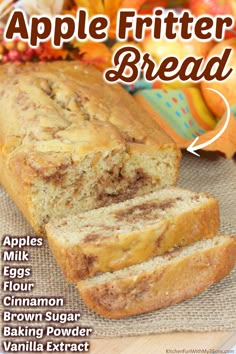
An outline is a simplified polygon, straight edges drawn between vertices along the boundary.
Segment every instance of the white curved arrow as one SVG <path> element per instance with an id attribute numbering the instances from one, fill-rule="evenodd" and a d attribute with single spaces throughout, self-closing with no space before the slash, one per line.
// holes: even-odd
<path id="1" fill-rule="evenodd" d="M 229 123 L 231 114 L 230 107 L 230 106 L 224 95 L 217 90 L 210 88 L 206 88 L 218 94 L 223 100 L 226 106 L 227 110 L 227 115 L 226 120 L 223 127 L 222 128 L 216 135 L 215 137 L 204 143 L 197 145 L 196 144 L 199 139 L 199 137 L 196 137 L 194 141 L 191 143 L 187 149 L 187 151 L 199 157 L 201 156 L 195 151 L 202 149 L 216 141 L 225 131 Z"/>

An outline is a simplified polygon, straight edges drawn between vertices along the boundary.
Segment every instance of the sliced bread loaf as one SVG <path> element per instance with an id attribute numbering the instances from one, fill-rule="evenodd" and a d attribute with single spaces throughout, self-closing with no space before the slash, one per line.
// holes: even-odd
<path id="1" fill-rule="evenodd" d="M 224 277 L 232 270 L 236 260 L 236 237 L 219 235 L 212 239 L 202 240 L 197 242 L 192 245 L 178 249 L 162 256 L 158 256 L 146 262 L 136 265 L 111 273 L 107 273 L 80 281 L 78 287 L 81 296 L 89 308 L 102 315 L 109 318 L 120 318 L 134 315 L 150 311 L 175 304 L 179 302 L 192 297 L 200 293 L 210 286 Z"/>
<path id="2" fill-rule="evenodd" d="M 8 65 L 0 67 L 0 181 L 38 234 L 45 235 L 44 225 L 52 218 L 61 217 L 110 204 L 155 191 L 158 189 L 176 184 L 181 153 L 176 145 L 147 113 L 120 85 L 109 85 L 104 82 L 102 73 L 93 67 L 79 62 L 58 61 L 51 63 L 28 63 L 24 65 Z"/>
<path id="3" fill-rule="evenodd" d="M 67 280 L 75 282 L 98 273 L 117 270 L 135 264 L 140 263 L 154 256 L 163 254 L 175 247 L 187 245 L 203 238 L 211 238 L 217 233 L 219 226 L 219 213 L 217 201 L 212 197 L 203 193 L 199 194 L 178 188 L 168 188 L 140 197 L 110 206 L 72 216 L 58 220 L 51 221 L 46 227 L 49 245 Z"/>

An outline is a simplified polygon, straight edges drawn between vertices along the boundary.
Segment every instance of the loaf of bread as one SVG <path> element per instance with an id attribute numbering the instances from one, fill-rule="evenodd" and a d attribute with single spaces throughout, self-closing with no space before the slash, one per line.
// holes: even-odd
<path id="1" fill-rule="evenodd" d="M 217 233 L 219 226 L 219 215 L 218 202 L 212 197 L 203 193 L 199 194 L 178 188 L 168 188 L 107 207 L 85 212 L 58 220 L 52 220 L 46 227 L 49 245 L 67 280 L 75 282 L 98 273 L 117 270 L 127 266 L 143 262 L 151 257 L 162 254 L 176 247 L 187 245 L 200 239 L 213 237 Z"/>
<path id="2" fill-rule="evenodd" d="M 63 62 L 17 65 L 6 65 L 0 68 L 0 100 L 0 181 L 38 234 L 44 234 L 44 225 L 53 217 L 60 217 L 118 202 L 138 195 L 142 195 L 176 183 L 181 152 L 175 144 L 120 85 L 106 85 L 100 72 L 93 67 L 76 62 Z"/>
<path id="3" fill-rule="evenodd" d="M 212 239 L 202 240 L 195 243 L 189 246 L 184 247 L 162 256 L 158 256 L 146 262 L 116 271 L 112 273 L 107 273 L 83 280 L 78 283 L 78 288 L 82 298 L 90 309 L 105 317 L 112 318 L 120 318 L 139 314 L 175 304 L 179 302 L 192 297 L 202 292 L 207 288 L 227 275 L 233 269 L 236 259 L 236 237 L 219 235 Z"/>

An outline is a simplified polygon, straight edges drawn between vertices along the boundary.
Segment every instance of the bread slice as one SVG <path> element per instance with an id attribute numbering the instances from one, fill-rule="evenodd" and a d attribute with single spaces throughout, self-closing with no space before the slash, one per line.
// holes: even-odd
<path id="1" fill-rule="evenodd" d="M 82 213 L 77 215 L 50 222 L 46 227 L 49 245 L 67 280 L 75 282 L 87 277 L 103 272 L 118 270 L 124 267 L 143 262 L 151 257 L 162 254 L 176 247 L 187 245 L 200 239 L 213 237 L 217 233 L 219 226 L 219 217 L 218 202 L 212 197 L 203 193 L 199 194 L 178 188 L 169 188 L 107 207 Z"/>
<path id="2" fill-rule="evenodd" d="M 88 307 L 104 317 L 113 318 L 120 318 L 139 314 L 175 304 L 198 294 L 227 275 L 233 269 L 236 259 L 236 237 L 219 235 L 212 239 L 202 240 L 195 243 L 189 246 L 181 248 L 165 255 L 156 257 L 143 263 L 136 265 L 111 273 L 107 273 L 83 280 L 78 283 L 78 288 L 81 296 Z"/>
<path id="3" fill-rule="evenodd" d="M 51 63 L 31 63 L 23 65 L 7 65 L 0 68 L 1 95 L 0 96 L 0 181 L 38 234 L 45 234 L 44 226 L 53 217 L 61 217 L 87 210 L 97 208 L 151 192 L 164 187 L 176 184 L 181 153 L 176 145 L 147 113 L 120 85 L 108 85 L 103 79 L 102 73 L 93 67 L 79 62 L 60 61 Z"/>

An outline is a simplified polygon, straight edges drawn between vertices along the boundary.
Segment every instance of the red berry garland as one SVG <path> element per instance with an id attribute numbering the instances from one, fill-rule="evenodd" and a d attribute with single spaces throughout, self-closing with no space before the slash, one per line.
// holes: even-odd
<path id="1" fill-rule="evenodd" d="M 16 39 L 12 41 L 4 41 L 3 38 L 3 29 L 0 29 L 0 63 L 4 64 L 10 62 L 17 63 L 31 61 L 35 58 L 36 54 L 36 51 L 28 46 L 27 43 L 23 42 L 18 39 Z"/>

